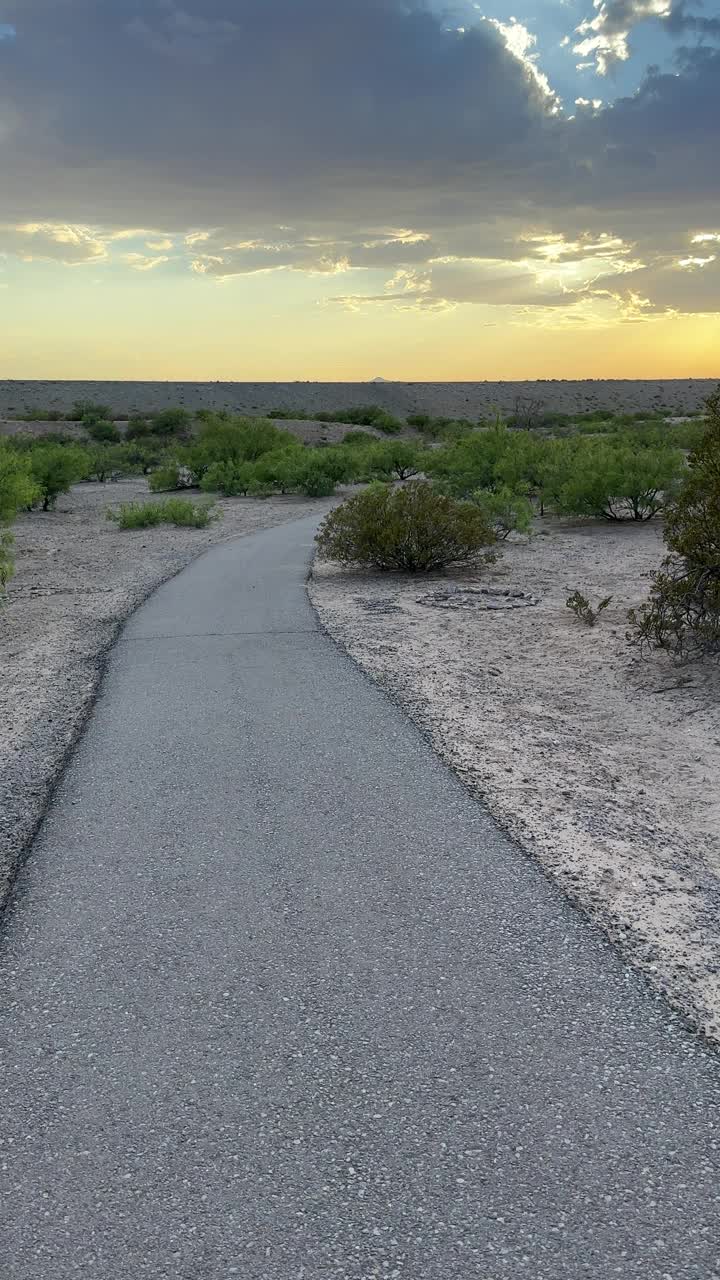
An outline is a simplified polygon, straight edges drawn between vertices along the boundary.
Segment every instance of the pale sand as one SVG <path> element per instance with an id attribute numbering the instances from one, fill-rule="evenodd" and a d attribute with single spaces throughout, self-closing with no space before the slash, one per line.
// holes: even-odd
<path id="1" fill-rule="evenodd" d="M 261 414 L 274 409 L 298 409 L 304 412 L 330 412 L 372 402 L 402 417 L 411 412 L 426 412 L 432 415 L 477 418 L 490 414 L 496 409 L 511 413 L 519 400 L 540 402 L 547 409 L 573 413 L 598 407 L 631 412 L 663 407 L 680 414 L 700 408 L 720 379 L 672 380 L 607 380 L 499 382 L 394 382 L 372 383 L 114 382 L 0 381 L 0 419 L 39 409 L 68 412 L 76 399 L 89 399 L 110 405 L 117 417 L 175 406 L 196 410 L 202 408 L 228 409 L 242 413 Z"/>
<path id="2" fill-rule="evenodd" d="M 324 625 L 358 663 L 404 706 L 467 785 L 558 884 L 612 936 L 661 990 L 707 1034 L 720 1039 L 720 686 L 718 666 L 674 668 L 662 656 L 643 660 L 626 642 L 626 610 L 642 598 L 663 553 L 660 526 L 564 525 L 547 521 L 547 534 L 506 544 L 499 564 L 481 574 L 449 573 L 445 579 L 414 579 L 341 570 L 338 566 L 317 563 L 309 591 Z M 541 598 L 538 606 L 497 612 L 429 607 L 417 598 L 446 581 L 522 588 Z M 565 598 L 577 588 L 594 601 L 611 593 L 614 601 L 594 630 L 583 626 L 565 607 Z"/>
<path id="3" fill-rule="evenodd" d="M 123 620 L 157 584 L 171 576 L 211 544 L 328 508 L 332 500 L 313 501 L 298 497 L 221 500 L 224 519 L 206 530 L 161 528 L 122 532 L 106 518 L 107 508 L 118 502 L 148 498 L 147 482 L 135 479 L 107 485 L 85 484 L 59 499 L 56 512 L 21 515 L 16 524 L 17 575 L 10 583 L 6 605 L 0 605 L 0 908 L 5 898 L 19 858 L 32 838 L 54 782 L 92 702 L 102 669 L 102 658 Z"/>

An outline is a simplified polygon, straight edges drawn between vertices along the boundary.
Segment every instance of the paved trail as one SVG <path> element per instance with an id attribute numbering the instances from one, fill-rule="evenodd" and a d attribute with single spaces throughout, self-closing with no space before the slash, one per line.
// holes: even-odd
<path id="1" fill-rule="evenodd" d="M 2 948 L 2 1107 L 0 1269 L 7 1280 L 228 1280 L 507 1280 L 707 1280 L 720 1274 L 720 1060 L 700 1046 L 501 834 L 404 719 L 318 629 L 302 586 L 315 522 L 305 519 L 214 549 L 157 593 L 133 618 L 112 656 L 101 698 L 18 887 Z"/>

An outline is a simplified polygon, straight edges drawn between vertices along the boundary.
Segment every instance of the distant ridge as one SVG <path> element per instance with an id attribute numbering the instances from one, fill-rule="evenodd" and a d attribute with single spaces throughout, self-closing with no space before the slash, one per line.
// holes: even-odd
<path id="1" fill-rule="evenodd" d="M 675 413 L 698 409 L 717 386 L 718 379 L 630 380 L 562 380 L 447 382 L 299 382 L 63 381 L 0 380 L 0 418 L 10 419 L 23 413 L 40 410 L 68 412 L 77 399 L 92 399 L 110 406 L 116 416 L 155 411 L 170 406 L 183 406 L 190 410 L 225 409 L 236 413 L 261 415 L 275 409 L 332 413 L 371 401 L 400 416 L 421 412 L 437 416 L 477 419 L 497 411 L 512 413 L 520 402 L 531 400 L 550 410 L 574 413 L 600 408 L 631 411 L 665 408 Z"/>

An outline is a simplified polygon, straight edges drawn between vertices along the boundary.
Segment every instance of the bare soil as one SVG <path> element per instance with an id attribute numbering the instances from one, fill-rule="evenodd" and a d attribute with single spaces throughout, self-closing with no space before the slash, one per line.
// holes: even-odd
<path id="1" fill-rule="evenodd" d="M 0 418 L 11 419 L 25 412 L 48 410 L 68 413 L 79 398 L 109 404 L 117 418 L 179 406 L 189 409 L 225 409 L 248 414 L 261 414 L 277 409 L 332 413 L 351 406 L 377 404 L 402 417 L 418 411 L 440 416 L 479 418 L 498 410 L 506 413 L 514 411 L 518 401 L 538 403 L 546 409 L 572 413 L 601 408 L 627 412 L 666 408 L 678 414 L 698 410 L 715 388 L 720 377 L 712 379 L 634 380 L 540 380 L 516 382 L 380 382 L 330 383 L 292 382 L 288 383 L 76 381 L 0 381 Z"/>
<path id="2" fill-rule="evenodd" d="M 309 590 L 327 631 L 408 711 L 469 788 L 574 901 L 598 921 L 659 988 L 707 1035 L 720 1040 L 720 671 L 716 665 L 675 667 L 662 656 L 642 657 L 627 642 L 626 610 L 642 600 L 663 553 L 660 527 L 544 522 L 532 540 L 510 540 L 494 568 L 423 579 L 347 571 L 333 564 L 316 563 Z M 578 621 L 564 603 L 577 588 L 594 603 L 610 594 L 613 602 L 593 629 Z M 463 592 L 467 586 L 523 591 L 540 601 L 505 609 L 502 597 Z M 462 590 L 446 596 L 451 582 Z M 441 601 L 427 601 L 440 588 Z"/>
<path id="3" fill-rule="evenodd" d="M 223 520 L 204 530 L 165 527 L 123 532 L 106 518 L 109 506 L 148 497 L 147 482 L 135 479 L 107 485 L 83 484 L 58 500 L 56 512 L 21 515 L 15 526 L 17 572 L 9 586 L 6 603 L 0 607 L 0 906 L 4 902 L 17 864 L 34 833 L 51 790 L 93 700 L 102 670 L 102 659 L 123 621 L 151 590 L 212 544 L 297 518 L 311 510 L 324 511 L 329 503 L 293 497 L 264 500 L 222 499 Z"/>

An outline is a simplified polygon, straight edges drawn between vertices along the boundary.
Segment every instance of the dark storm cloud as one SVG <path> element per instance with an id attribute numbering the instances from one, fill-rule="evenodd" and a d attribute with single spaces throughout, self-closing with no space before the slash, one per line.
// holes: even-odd
<path id="1" fill-rule="evenodd" d="M 707 44 L 679 51 L 676 73 L 650 72 L 635 95 L 569 119 L 522 58 L 510 52 L 499 29 L 486 21 L 459 32 L 417 0 L 184 0 L 6 0 L 0 17 L 17 35 L 0 43 L 0 223 L 36 225 L 32 234 L 0 231 L 0 250 L 71 260 L 95 255 L 93 231 L 79 248 L 65 233 L 59 243 L 53 226 L 146 227 L 160 235 L 210 228 L 210 234 L 185 248 L 198 276 L 224 277 L 261 271 L 428 270 L 421 294 L 467 300 L 498 295 L 548 299 L 548 286 L 521 272 L 492 277 L 469 262 L 520 261 L 529 256 L 524 231 L 559 232 L 570 241 L 607 232 L 621 237 L 647 266 L 649 283 L 677 280 L 685 297 L 689 276 L 685 270 L 658 277 L 652 268 L 687 253 L 689 231 L 715 227 L 718 196 L 717 122 L 720 117 L 720 51 Z M 616 26 L 648 4 L 596 5 Z M 677 5 L 672 10 L 677 29 L 692 30 L 696 12 Z M 702 295 L 711 292 L 715 271 L 703 275 Z"/>
<path id="2" fill-rule="evenodd" d="M 487 23 L 464 33 L 449 29 L 417 0 L 204 0 L 201 16 L 162 0 L 21 0 L 11 0 L 6 17 L 18 30 L 11 49 L 2 52 L 3 94 L 10 123 L 4 140 L 7 205 L 34 202 L 36 216 L 85 216 L 93 203 L 104 218 L 113 205 L 166 220 L 181 199 L 183 208 L 217 218 L 254 209 L 266 212 L 291 195 L 300 209 L 350 211 L 359 195 L 399 189 L 422 193 L 439 183 L 453 183 L 459 172 L 492 172 L 508 164 L 520 170 L 537 155 L 549 103 L 525 65 L 509 53 L 499 32 Z"/>

